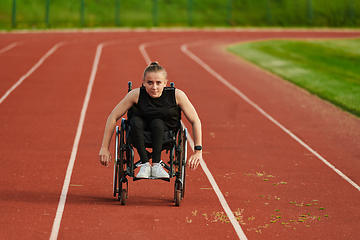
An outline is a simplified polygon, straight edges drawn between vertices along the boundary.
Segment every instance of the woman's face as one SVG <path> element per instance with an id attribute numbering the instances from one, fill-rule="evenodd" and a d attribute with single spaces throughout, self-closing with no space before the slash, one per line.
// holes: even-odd
<path id="1" fill-rule="evenodd" d="M 156 72 L 147 72 L 144 79 L 143 85 L 145 88 L 148 94 L 153 98 L 157 98 L 161 96 L 164 88 L 166 86 L 167 80 L 166 78 L 165 80 L 165 75 L 163 71 L 160 71 Z"/>

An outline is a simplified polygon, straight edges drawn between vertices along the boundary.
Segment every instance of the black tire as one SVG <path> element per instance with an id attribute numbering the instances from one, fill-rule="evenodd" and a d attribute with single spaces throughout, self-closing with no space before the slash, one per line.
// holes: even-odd
<path id="1" fill-rule="evenodd" d="M 119 137 L 118 132 L 119 128 L 117 125 L 116 129 L 115 146 L 115 158 L 114 163 L 113 180 L 113 196 L 116 197 L 116 195 L 118 192 L 117 186 L 118 178 L 117 180 L 118 174 L 118 168 L 117 161 L 119 150 Z"/>
<path id="2" fill-rule="evenodd" d="M 182 142 L 182 174 L 183 174 L 181 178 L 182 184 L 182 191 L 181 196 L 183 199 L 185 195 L 186 177 L 186 171 L 187 167 L 186 163 L 187 159 L 187 151 L 184 150 L 187 148 L 187 138 L 186 133 L 187 135 L 187 130 L 186 130 L 182 132 L 183 136 L 182 137 L 183 141 Z"/>
<path id="3" fill-rule="evenodd" d="M 125 175 L 124 168 L 126 168 L 125 154 L 124 141 L 124 131 L 123 127 L 121 127 L 120 132 L 119 147 L 119 151 L 118 153 L 119 157 L 117 161 L 118 169 L 117 168 L 118 182 L 118 201 L 121 201 L 121 204 L 124 205 L 122 202 L 125 201 L 126 203 L 126 199 L 124 200 L 122 200 L 122 194 L 124 194 L 123 192 L 125 191 L 125 196 L 126 194 L 126 189 L 123 189 L 123 182 L 125 178 Z"/>
<path id="4" fill-rule="evenodd" d="M 183 166 L 183 171 L 182 186 L 181 197 L 183 200 L 185 193 L 185 187 L 186 173 L 186 166 Z"/>
<path id="5" fill-rule="evenodd" d="M 113 196 L 116 197 L 116 195 L 118 192 L 119 191 L 118 186 L 118 164 L 116 163 L 114 163 L 114 174 L 113 179 L 114 177 L 113 181 L 114 179 L 113 186 Z"/>
<path id="6" fill-rule="evenodd" d="M 119 146 L 120 144 L 119 151 L 119 175 L 120 179 L 124 177 L 124 168 L 125 162 L 124 155 L 125 157 L 124 138 L 124 131 L 123 127 L 121 127 L 120 132 L 120 141 Z M 119 187 L 120 189 L 120 184 Z"/>
<path id="7" fill-rule="evenodd" d="M 180 181 L 176 180 L 175 182 L 174 189 L 174 194 L 175 206 L 180 206 L 181 198 L 182 200 L 181 196 L 182 188 L 181 184 L 182 185 Z"/>
<path id="8" fill-rule="evenodd" d="M 181 200 L 181 190 L 176 190 L 175 199 L 175 206 L 180 206 Z"/>
<path id="9" fill-rule="evenodd" d="M 185 189 L 186 169 L 186 143 L 187 145 L 186 136 L 186 131 L 188 130 L 184 129 L 186 130 L 181 130 L 179 134 L 178 145 L 180 145 L 180 150 L 178 154 L 177 160 L 178 164 L 178 179 L 180 180 L 181 184 L 179 190 L 181 190 L 181 199 L 183 199 L 185 194 Z"/>
<path id="10" fill-rule="evenodd" d="M 120 194 L 119 193 L 121 205 L 126 205 L 126 201 L 127 195 L 126 189 L 121 189 Z"/>
<path id="11" fill-rule="evenodd" d="M 119 185 L 118 192 L 118 201 L 121 201 L 121 195 L 123 191 L 123 190 L 127 191 L 125 190 L 127 189 L 123 189 L 123 181 L 122 183 L 124 177 L 123 162 L 124 161 L 120 158 L 118 163 L 119 167 L 118 172 L 118 187 Z"/>
<path id="12" fill-rule="evenodd" d="M 176 198 L 177 191 L 179 188 L 178 184 L 179 185 L 178 181 L 175 181 L 174 188 L 174 201 Z"/>

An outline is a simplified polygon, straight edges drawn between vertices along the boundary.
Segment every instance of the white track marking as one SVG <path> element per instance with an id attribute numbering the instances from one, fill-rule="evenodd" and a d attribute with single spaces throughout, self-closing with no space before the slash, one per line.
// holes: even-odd
<path id="1" fill-rule="evenodd" d="M 196 62 L 226 86 L 233 91 L 267 118 L 276 125 L 289 135 L 300 144 L 313 154 L 334 171 L 354 187 L 360 192 L 360 187 L 348 177 L 335 167 L 319 154 L 305 143 L 289 130 L 286 128 L 267 113 L 252 101 L 245 95 L 234 86 L 226 80 L 205 63 L 198 57 L 190 51 L 187 48 L 189 44 L 183 44 L 180 49 L 188 56 Z M 203 42 L 195 42 L 190 45 L 193 47 L 194 46 L 203 44 Z"/>
<path id="2" fill-rule="evenodd" d="M 7 46 L 0 50 L 0 54 L 5 52 L 17 46 L 22 44 L 22 42 L 15 42 Z"/>
<path id="3" fill-rule="evenodd" d="M 100 43 L 97 47 L 92 69 L 83 105 L 81 112 L 76 134 L 70 158 L 68 165 L 64 182 L 55 218 L 53 224 L 52 231 L 50 236 L 50 240 L 55 240 L 57 239 L 60 228 L 61 221 L 65 206 L 66 200 L 71 178 L 72 173 L 74 165 L 81 136 L 87 110 L 91 95 L 92 89 L 97 71 L 102 50 L 106 46 L 127 42 L 123 40 L 115 40 L 111 41 Z M 128 39 L 128 41 L 138 40 L 138 37 L 133 39 Z"/>
<path id="4" fill-rule="evenodd" d="M 99 44 L 97 47 L 95 57 L 91 74 L 87 89 L 86 95 L 84 101 L 82 108 L 81 113 L 73 146 L 70 159 L 67 170 L 61 194 L 60 199 L 57 210 L 51 233 L 50 240 L 54 240 L 57 239 L 60 227 L 60 225 L 65 205 L 67 195 L 69 187 L 71 177 L 75 161 L 82 131 L 89 102 L 94 82 L 103 45 Z"/>
<path id="5" fill-rule="evenodd" d="M 11 92 L 15 90 L 20 84 L 36 70 L 46 59 L 60 47 L 66 44 L 64 43 L 66 42 L 60 42 L 55 45 L 42 57 L 41 58 L 32 68 L 15 83 L 1 98 L 0 100 L 0 104 L 9 96 Z"/>
<path id="6" fill-rule="evenodd" d="M 200 164 L 208 179 L 212 186 L 212 187 L 216 194 L 222 206 L 228 217 L 236 232 L 240 240 L 246 240 L 247 238 L 239 224 L 230 208 L 216 182 L 207 166 L 203 158 L 200 162 Z M 193 150 L 194 148 L 194 143 L 190 135 L 188 135 L 189 145 L 190 145 Z"/>
<path id="7" fill-rule="evenodd" d="M 145 60 L 146 64 L 148 64 L 148 66 L 151 62 L 151 60 L 145 49 L 146 49 L 146 47 L 159 45 L 173 43 L 180 40 L 180 38 L 170 38 L 172 39 L 160 40 L 151 42 L 147 42 L 142 44 L 138 47 Z"/>
<path id="8" fill-rule="evenodd" d="M 247 238 L 238 222 L 235 217 L 229 206 L 222 193 L 215 180 L 207 166 L 203 158 L 200 162 L 200 164 L 209 181 L 221 204 L 228 217 L 236 232 L 240 240 L 247 240 Z M 166 41 L 160 41 L 144 43 L 139 46 L 139 49 L 145 60 L 147 64 L 151 64 L 151 60 L 145 49 L 147 46 L 151 46 L 165 44 L 169 42 L 165 40 Z M 189 133 L 188 135 L 189 145 L 190 145 L 193 150 L 194 148 L 194 143 Z"/>
<path id="9" fill-rule="evenodd" d="M 142 43 L 139 47 L 139 49 L 144 58 L 146 63 L 149 64 L 151 63 L 151 60 L 147 53 L 145 49 L 146 45 L 145 42 L 143 45 Z"/>

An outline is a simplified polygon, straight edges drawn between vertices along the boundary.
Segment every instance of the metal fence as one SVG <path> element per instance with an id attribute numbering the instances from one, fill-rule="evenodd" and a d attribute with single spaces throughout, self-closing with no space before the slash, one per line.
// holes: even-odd
<path id="1" fill-rule="evenodd" d="M 236 0 L 65 0 L 3 0 L 0 6 L 0 28 L 39 28 L 62 27 L 156 27 L 196 26 L 196 27 L 213 26 L 309 26 L 332 27 L 358 27 L 360 23 L 357 14 L 360 10 L 360 1 L 356 0 Z"/>

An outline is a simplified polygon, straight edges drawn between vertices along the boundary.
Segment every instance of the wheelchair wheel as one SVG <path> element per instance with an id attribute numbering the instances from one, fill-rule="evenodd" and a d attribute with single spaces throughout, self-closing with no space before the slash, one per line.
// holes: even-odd
<path id="1" fill-rule="evenodd" d="M 124 127 L 125 129 L 124 120 L 123 118 L 122 123 L 120 129 L 118 126 L 116 127 L 115 150 L 114 172 L 113 181 L 113 194 L 115 198 L 117 193 L 118 195 L 118 201 L 120 201 L 122 205 L 126 204 L 127 193 L 128 189 L 128 182 L 126 178 L 126 168 L 127 168 L 125 156 L 128 151 L 126 151 L 124 139 L 125 138 L 125 134 Z M 123 187 L 124 184 L 126 184 L 126 188 Z"/>
<path id="2" fill-rule="evenodd" d="M 127 192 L 126 189 L 121 189 L 119 196 L 120 200 L 119 200 L 121 204 L 122 205 L 126 205 Z"/>
<path id="3" fill-rule="evenodd" d="M 180 207 L 180 203 L 183 198 L 184 198 L 185 190 L 186 169 L 187 151 L 187 129 L 185 128 L 186 129 L 181 129 L 178 136 L 178 142 L 179 150 L 177 151 L 176 158 L 176 179 L 174 189 L 174 193 L 175 205 Z"/>
<path id="4" fill-rule="evenodd" d="M 114 163 L 114 167 L 113 180 L 113 196 L 116 197 L 116 195 L 118 192 L 117 184 L 118 180 L 118 164 L 116 163 Z"/>
<path id="5" fill-rule="evenodd" d="M 176 181 L 175 183 L 174 192 L 175 206 L 180 206 L 181 200 L 182 199 L 181 196 L 181 186 L 182 184 L 180 182 Z"/>
<path id="6" fill-rule="evenodd" d="M 180 206 L 181 200 L 181 190 L 177 190 L 176 192 L 175 201 L 175 206 Z"/>
<path id="7" fill-rule="evenodd" d="M 182 161 L 181 168 L 181 179 L 182 185 L 181 198 L 184 198 L 185 192 L 185 185 L 186 175 L 187 151 L 187 130 L 186 127 L 182 133 L 183 134 L 182 139 L 181 146 L 182 152 L 181 157 Z"/>
<path id="8" fill-rule="evenodd" d="M 117 165 L 118 165 L 118 187 L 119 185 L 118 194 L 118 201 L 120 201 L 121 205 L 125 205 L 126 204 L 126 200 L 128 197 L 128 181 L 125 175 L 124 167 L 126 167 L 126 165 L 124 159 L 125 158 L 120 157 L 120 158 Z"/>
<path id="9" fill-rule="evenodd" d="M 120 152 L 119 140 L 120 136 L 119 135 L 119 128 L 120 127 L 116 126 L 116 130 L 115 145 L 115 157 L 114 164 L 113 181 L 113 196 L 116 197 L 116 195 L 119 191 L 118 190 L 117 182 L 118 184 L 118 171 L 119 167 L 118 162 L 119 150 Z"/>

